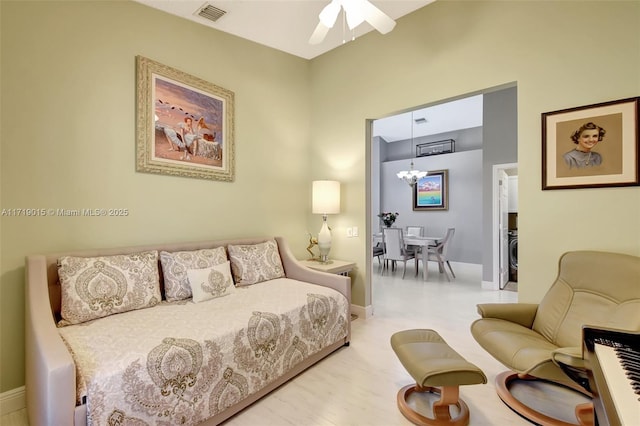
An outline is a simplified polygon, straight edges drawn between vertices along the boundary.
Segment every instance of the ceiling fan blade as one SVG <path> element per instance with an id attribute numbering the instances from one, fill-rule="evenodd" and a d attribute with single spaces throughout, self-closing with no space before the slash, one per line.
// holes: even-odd
<path id="1" fill-rule="evenodd" d="M 336 21 L 341 8 L 341 4 L 340 0 L 332 0 L 328 5 L 324 7 L 322 11 L 320 12 L 319 17 L 320 21 L 325 27 L 332 28 Z"/>
<path id="2" fill-rule="evenodd" d="M 366 0 L 358 0 L 358 6 L 365 20 L 377 30 L 383 34 L 390 32 L 396 25 L 395 21 L 390 18 L 379 9 L 368 1 Z"/>
<path id="3" fill-rule="evenodd" d="M 322 22 L 319 22 L 316 28 L 311 36 L 309 40 L 309 44 L 319 44 L 323 41 L 327 34 L 330 28 L 325 26 Z"/>

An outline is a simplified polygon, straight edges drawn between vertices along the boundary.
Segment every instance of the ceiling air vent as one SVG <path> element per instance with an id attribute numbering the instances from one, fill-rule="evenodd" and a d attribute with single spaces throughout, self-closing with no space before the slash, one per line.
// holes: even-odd
<path id="1" fill-rule="evenodd" d="M 205 3 L 196 13 L 197 15 L 209 20 L 216 22 L 220 18 L 227 13 L 227 12 L 212 5 L 207 3 Z"/>

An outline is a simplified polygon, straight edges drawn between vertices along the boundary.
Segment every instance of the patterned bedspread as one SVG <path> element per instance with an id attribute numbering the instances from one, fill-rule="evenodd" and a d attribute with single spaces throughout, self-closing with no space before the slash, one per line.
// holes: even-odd
<path id="1" fill-rule="evenodd" d="M 332 289 L 289 279 L 283 278 L 236 289 L 231 295 L 196 304 L 190 300 L 171 303 L 164 302 L 152 308 L 137 310 L 58 329 L 71 351 L 77 367 L 78 401 L 86 399 L 89 424 L 100 425 L 123 424 L 137 425 L 194 424 L 201 422 L 259 390 L 304 359 L 346 336 L 349 307 L 346 298 Z"/>

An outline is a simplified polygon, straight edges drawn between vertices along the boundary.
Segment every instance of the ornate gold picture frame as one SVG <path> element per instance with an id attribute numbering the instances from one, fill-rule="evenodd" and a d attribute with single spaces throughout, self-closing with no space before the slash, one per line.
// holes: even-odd
<path id="1" fill-rule="evenodd" d="M 136 56 L 136 170 L 141 172 L 226 181 L 234 181 L 234 93 L 228 90 L 178 70 L 141 56 Z"/>

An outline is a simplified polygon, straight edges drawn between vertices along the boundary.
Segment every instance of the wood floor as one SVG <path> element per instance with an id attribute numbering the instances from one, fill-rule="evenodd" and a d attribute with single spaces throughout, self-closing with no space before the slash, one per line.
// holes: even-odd
<path id="1" fill-rule="evenodd" d="M 403 281 L 401 265 L 391 276 L 380 277 L 374 265 L 372 296 L 375 315 L 367 320 L 360 318 L 352 322 L 352 342 L 269 395 L 224 423 L 225 426 L 284 426 L 288 425 L 325 426 L 400 426 L 411 425 L 399 412 L 396 406 L 396 394 L 399 389 L 412 381 L 397 359 L 389 344 L 390 335 L 400 330 L 414 328 L 435 329 L 459 353 L 482 369 L 490 380 L 488 384 L 461 387 L 460 395 L 470 407 L 470 425 L 530 425 L 507 407 L 496 396 L 493 383 L 496 375 L 506 369 L 486 353 L 472 338 L 469 328 L 471 323 L 478 318 L 475 305 L 480 303 L 517 301 L 517 292 L 481 290 L 481 269 L 479 265 L 458 264 L 452 263 L 457 278 L 451 282 L 439 274 L 436 265 L 430 265 L 429 281 L 425 282 L 420 277 L 414 278 L 414 271 L 410 265 Z M 26 426 L 27 422 L 23 410 L 0 418 L 2 426 Z"/>

